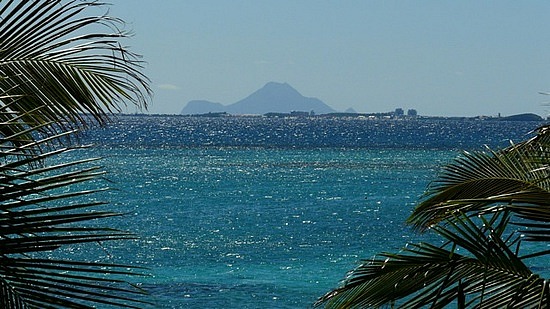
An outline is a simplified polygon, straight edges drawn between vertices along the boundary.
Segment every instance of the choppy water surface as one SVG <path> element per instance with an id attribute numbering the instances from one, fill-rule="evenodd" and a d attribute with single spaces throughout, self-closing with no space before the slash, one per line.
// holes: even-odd
<path id="1" fill-rule="evenodd" d="M 105 193 L 112 207 L 131 214 L 114 222 L 118 228 L 134 231 L 142 238 L 132 243 L 117 244 L 109 252 L 124 262 L 149 267 L 153 277 L 144 279 L 144 285 L 163 308 L 307 308 L 323 293 L 337 285 L 339 280 L 362 259 L 368 259 L 378 252 L 399 250 L 409 241 L 419 242 L 423 236 L 414 235 L 403 222 L 426 187 L 442 165 L 458 155 L 458 149 L 482 149 L 484 144 L 493 147 L 507 145 L 509 138 L 518 141 L 540 124 L 530 123 L 435 121 L 378 121 L 323 119 L 190 118 L 180 117 L 123 117 L 108 127 L 88 132 L 83 141 L 97 144 L 92 150 L 73 152 L 68 156 L 101 156 L 116 190 Z"/>
<path id="2" fill-rule="evenodd" d="M 516 141 L 524 138 L 528 132 L 538 127 L 542 123 L 532 122 L 478 121 L 444 121 L 430 120 L 408 121 L 374 121 L 358 119 L 320 118 L 294 118 L 290 119 L 243 117 L 218 118 L 123 116 L 103 130 L 95 130 L 88 134 L 89 139 L 101 145 L 116 147 L 144 147 L 148 148 L 221 146 L 226 147 L 311 148 L 364 148 L 379 149 L 383 148 L 430 149 L 475 149 L 485 145 L 493 146 L 507 146 L 510 140 Z"/>

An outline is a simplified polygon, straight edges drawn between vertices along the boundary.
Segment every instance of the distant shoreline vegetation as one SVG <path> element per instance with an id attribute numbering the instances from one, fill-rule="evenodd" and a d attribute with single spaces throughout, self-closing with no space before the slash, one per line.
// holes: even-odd
<path id="1" fill-rule="evenodd" d="M 341 112 L 321 114 L 316 114 L 312 112 L 294 111 L 287 113 L 278 113 L 274 112 L 263 114 L 232 114 L 225 112 L 213 112 L 198 114 L 190 114 L 186 115 L 176 114 L 144 114 L 140 113 L 132 114 L 119 114 L 125 116 L 163 116 L 186 117 L 206 117 L 210 118 L 229 117 L 241 118 L 244 117 L 267 118 L 328 118 L 351 119 L 380 120 L 446 120 L 469 121 L 544 121 L 545 119 L 538 115 L 531 113 L 526 113 L 507 116 L 475 116 L 471 117 L 461 116 L 422 116 L 415 113 L 401 114 L 397 109 L 396 112 L 368 113 L 355 113 Z"/>

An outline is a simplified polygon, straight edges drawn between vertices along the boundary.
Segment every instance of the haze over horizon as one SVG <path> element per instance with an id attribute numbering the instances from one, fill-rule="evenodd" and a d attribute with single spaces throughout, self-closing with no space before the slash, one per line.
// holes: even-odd
<path id="1" fill-rule="evenodd" d="M 124 19 L 135 36 L 126 42 L 135 51 L 143 55 L 146 62 L 145 73 L 151 78 L 155 94 L 149 113 L 176 114 L 191 100 L 204 100 L 227 103 L 238 101 L 271 81 L 289 83 L 305 96 L 318 98 L 340 112 L 350 107 L 359 112 L 384 112 L 400 107 L 406 110 L 414 107 L 421 115 L 444 116 L 466 116 L 531 113 L 545 116 L 550 113 L 549 97 L 539 93 L 550 91 L 550 65 L 548 61 L 550 18 L 550 2 L 476 1 L 350 1 L 332 2 L 280 0 L 276 1 L 144 0 L 112 0 L 109 14 Z"/>

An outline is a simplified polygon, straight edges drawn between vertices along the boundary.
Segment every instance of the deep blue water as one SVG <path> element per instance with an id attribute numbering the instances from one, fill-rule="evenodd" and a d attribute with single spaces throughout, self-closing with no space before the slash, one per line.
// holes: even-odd
<path id="1" fill-rule="evenodd" d="M 408 242 L 417 242 L 428 237 L 414 234 L 403 222 L 441 166 L 457 156 L 462 148 L 470 150 L 507 146 L 510 140 L 519 141 L 542 123 L 528 122 L 443 121 L 379 121 L 328 119 L 298 119 L 137 117 L 123 116 L 105 128 L 92 130 L 83 135 L 82 143 L 95 143 L 92 149 L 68 153 L 69 157 L 101 156 L 111 184 L 115 189 L 104 194 L 113 209 L 130 214 L 112 221 L 116 227 L 132 231 L 141 236 L 138 241 L 110 244 L 108 259 L 149 267 L 152 277 L 140 279 L 160 308 L 305 308 L 330 289 L 336 287 L 347 271 L 381 251 L 397 251 Z M 99 248 L 97 254 L 107 257 Z"/>
<path id="2" fill-rule="evenodd" d="M 170 117 L 125 116 L 120 118 L 105 129 L 92 131 L 88 136 L 89 140 L 99 145 L 110 147 L 155 148 L 187 148 L 211 146 L 222 147 L 307 148 L 359 148 L 382 149 L 478 149 L 485 145 L 496 147 L 508 146 L 510 140 L 516 141 L 524 139 L 530 131 L 543 124 L 536 122 L 474 121 L 446 121 L 430 120 L 408 121 L 374 121 L 357 119 L 303 118 L 286 119 L 274 118 L 235 117 L 230 118 Z"/>

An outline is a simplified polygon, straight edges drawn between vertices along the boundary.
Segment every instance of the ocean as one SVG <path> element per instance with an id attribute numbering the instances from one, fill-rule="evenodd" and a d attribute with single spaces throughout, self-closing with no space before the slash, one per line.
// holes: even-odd
<path id="1" fill-rule="evenodd" d="M 150 293 L 150 299 L 158 304 L 158 308 L 308 308 L 324 293 L 337 286 L 346 273 L 362 261 L 384 251 L 397 252 L 408 242 L 439 241 L 431 236 L 414 234 L 404 222 L 430 182 L 443 166 L 459 155 L 461 151 L 503 147 L 526 138 L 528 132 L 543 124 L 536 122 L 429 120 L 406 121 L 312 118 L 289 119 L 244 117 L 211 118 L 168 116 L 120 116 L 104 128 L 92 129 L 84 133 L 80 142 L 94 144 L 92 148 L 68 153 L 64 159 L 101 156 L 109 186 L 115 188 L 100 197 L 110 201 L 110 208 L 127 214 L 121 218 L 109 219 L 108 224 L 138 234 L 139 240 L 103 244 L 105 248 L 72 254 L 97 254 L 99 260 L 124 263 L 148 268 L 149 277 L 131 278 Z"/>

